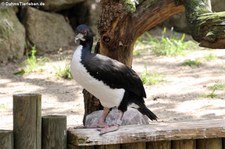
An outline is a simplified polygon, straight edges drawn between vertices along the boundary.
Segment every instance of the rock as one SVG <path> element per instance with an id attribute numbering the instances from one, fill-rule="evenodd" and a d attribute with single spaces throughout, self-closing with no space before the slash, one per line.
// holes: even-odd
<path id="1" fill-rule="evenodd" d="M 60 49 L 61 48 L 69 46 L 73 41 L 74 39 L 74 32 L 71 26 L 66 22 L 65 18 L 61 15 L 54 13 L 50 13 L 41 11 L 34 8 L 28 7 L 25 13 L 25 18 L 24 16 L 23 22 L 26 28 L 27 33 L 27 37 L 30 45 L 36 47 L 38 53 L 41 54 L 47 52 L 56 51 Z"/>
<path id="2" fill-rule="evenodd" d="M 190 33 L 190 29 L 188 24 L 187 21 L 185 14 L 186 13 L 179 13 L 169 18 L 168 21 L 165 22 L 166 26 L 170 28 L 172 27 L 176 30 L 175 31 L 187 33 Z"/>
<path id="3" fill-rule="evenodd" d="M 97 34 L 98 32 L 97 28 L 97 24 L 99 19 L 99 17 L 101 13 L 101 7 L 100 0 L 88 0 L 87 3 L 89 6 L 90 16 L 89 14 L 90 19 L 89 24 L 94 32 L 95 33 Z"/>
<path id="4" fill-rule="evenodd" d="M 221 11 L 225 11 L 225 0 L 211 0 L 212 8 L 212 10 L 217 12 Z"/>
<path id="5" fill-rule="evenodd" d="M 78 25 L 83 24 L 89 24 L 90 17 L 88 16 L 90 16 L 89 7 L 86 2 L 81 2 L 83 3 L 80 3 L 69 9 L 64 10 L 60 12 L 62 14 L 68 18 L 70 23 L 72 26 L 74 30 L 75 30 Z"/>
<path id="6" fill-rule="evenodd" d="M 137 110 L 133 108 L 128 108 L 128 110 L 124 113 L 122 121 L 122 125 L 142 124 L 149 124 L 149 122 L 148 117 L 143 115 Z M 102 110 L 98 111 L 97 111 L 90 113 L 92 114 L 87 115 L 85 123 L 86 128 L 87 127 L 97 127 L 97 124 L 99 119 L 102 114 Z M 106 119 L 106 123 L 109 125 L 117 124 L 116 123 L 119 116 L 119 111 L 116 109 L 112 109 L 108 115 Z"/>
<path id="7" fill-rule="evenodd" d="M 36 2 L 40 3 L 41 2 L 45 4 L 45 5 L 41 7 L 39 8 L 45 10 L 50 11 L 58 11 L 67 9 L 72 7 L 76 5 L 77 3 L 84 2 L 84 0 L 32 0 L 32 2 Z"/>
<path id="8" fill-rule="evenodd" d="M 25 30 L 23 26 L 19 21 L 13 8 L 1 8 L 0 11 L 0 55 L 0 62 L 6 62 L 9 60 L 15 59 L 19 59 L 23 57 L 25 46 Z"/>

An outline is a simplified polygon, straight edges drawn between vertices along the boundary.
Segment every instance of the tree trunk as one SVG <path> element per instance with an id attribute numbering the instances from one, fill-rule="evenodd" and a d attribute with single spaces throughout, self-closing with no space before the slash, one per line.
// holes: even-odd
<path id="1" fill-rule="evenodd" d="M 101 6 L 102 10 L 100 18 L 98 25 L 98 30 L 100 35 L 99 48 L 95 51 L 99 51 L 99 53 L 107 56 L 117 60 L 131 67 L 133 55 L 132 54 L 134 45 L 137 38 L 145 32 L 149 30 L 165 20 L 171 16 L 177 13 L 184 11 L 183 5 L 174 3 L 174 0 L 139 0 L 140 3 L 134 8 L 131 4 L 127 4 L 126 1 L 122 2 L 118 0 L 101 0 Z M 100 103 L 95 97 L 84 90 L 84 99 L 85 107 L 84 122 L 86 115 L 92 112 L 103 108 Z"/>

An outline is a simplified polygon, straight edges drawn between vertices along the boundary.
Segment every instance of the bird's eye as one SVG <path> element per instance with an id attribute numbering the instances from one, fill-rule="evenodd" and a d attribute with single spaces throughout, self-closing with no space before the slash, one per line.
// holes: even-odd
<path id="1" fill-rule="evenodd" d="M 85 36 L 87 36 L 87 30 L 85 30 L 81 33 Z"/>

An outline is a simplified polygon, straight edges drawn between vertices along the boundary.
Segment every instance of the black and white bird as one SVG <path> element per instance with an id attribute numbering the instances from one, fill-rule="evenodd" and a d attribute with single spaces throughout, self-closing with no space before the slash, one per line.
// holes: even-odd
<path id="1" fill-rule="evenodd" d="M 122 117 L 128 106 L 131 106 L 135 108 L 144 115 L 148 116 L 149 119 L 153 120 L 157 120 L 157 116 L 146 107 L 145 102 L 143 98 L 146 98 L 146 94 L 141 80 L 134 70 L 120 62 L 105 56 L 98 54 L 91 53 L 93 42 L 93 38 L 94 34 L 88 26 L 83 24 L 84 25 L 79 25 L 76 29 L 76 34 L 75 41 L 80 40 L 80 44 L 75 51 L 72 58 L 71 65 L 71 71 L 74 79 L 84 88 L 92 94 L 99 99 L 104 108 L 103 113 L 99 121 L 99 127 L 103 127 L 101 134 L 108 132 L 113 131 L 118 129 L 122 121 Z M 119 118 L 118 117 L 117 125 L 113 126 L 109 126 L 104 122 L 109 112 L 109 108 L 116 107 L 122 112 Z"/>

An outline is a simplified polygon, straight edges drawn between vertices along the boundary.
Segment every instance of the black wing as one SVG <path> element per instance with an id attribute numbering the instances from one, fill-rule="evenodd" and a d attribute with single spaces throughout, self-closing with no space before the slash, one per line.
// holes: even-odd
<path id="1" fill-rule="evenodd" d="M 118 61 L 112 59 L 102 55 L 96 54 L 91 54 L 82 61 L 83 64 L 92 76 L 97 79 L 104 82 L 106 84 L 112 88 L 123 88 L 128 91 L 132 92 L 139 97 L 146 97 L 146 94 L 141 80 L 134 70 L 133 70 L 127 66 Z"/>

